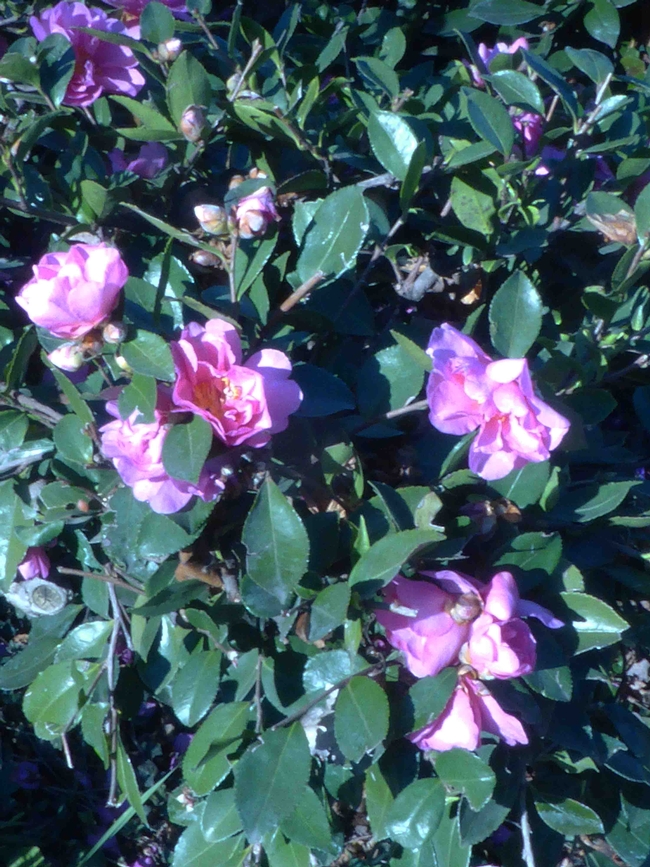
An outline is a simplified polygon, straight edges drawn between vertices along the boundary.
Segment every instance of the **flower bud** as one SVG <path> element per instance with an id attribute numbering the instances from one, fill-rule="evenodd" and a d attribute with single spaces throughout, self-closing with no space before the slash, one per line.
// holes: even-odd
<path id="1" fill-rule="evenodd" d="M 203 131 L 206 125 L 206 119 L 202 108 L 196 105 L 192 105 L 187 108 L 183 112 L 179 126 L 180 131 L 188 142 L 197 142 L 201 140 Z"/>
<path id="2" fill-rule="evenodd" d="M 120 322 L 110 322 L 105 325 L 102 331 L 103 340 L 107 343 L 112 344 L 118 344 L 124 341 L 127 333 L 127 330 L 124 324 Z"/>
<path id="3" fill-rule="evenodd" d="M 79 345 L 75 343 L 67 343 L 58 347 L 47 355 L 49 361 L 56 367 L 64 371 L 73 372 L 77 371 L 82 367 L 85 362 L 83 353 Z"/>
<path id="4" fill-rule="evenodd" d="M 121 354 L 116 353 L 114 357 L 115 362 L 120 369 L 129 374 L 133 374 L 133 369 L 125 358 Z"/>
<path id="5" fill-rule="evenodd" d="M 224 235 L 228 233 L 228 221 L 227 214 L 224 208 L 216 205 L 199 205 L 194 208 L 195 215 L 202 229 L 207 233 L 213 235 Z"/>
<path id="6" fill-rule="evenodd" d="M 205 250 L 195 250 L 189 257 L 191 262 L 202 267 L 209 268 L 214 268 L 219 266 L 221 261 L 218 256 Z"/>
<path id="7" fill-rule="evenodd" d="M 245 178 L 239 174 L 234 174 L 230 180 L 228 185 L 228 189 L 231 190 L 235 188 L 244 182 Z"/>
<path id="8" fill-rule="evenodd" d="M 179 38 L 171 38 L 159 44 L 157 50 L 159 59 L 166 62 L 172 62 L 177 59 L 181 52 L 183 47 L 182 42 Z"/>
<path id="9" fill-rule="evenodd" d="M 104 342 L 100 334 L 96 331 L 91 331 L 83 337 L 80 345 L 83 352 L 86 357 L 98 355 L 102 352 Z"/>

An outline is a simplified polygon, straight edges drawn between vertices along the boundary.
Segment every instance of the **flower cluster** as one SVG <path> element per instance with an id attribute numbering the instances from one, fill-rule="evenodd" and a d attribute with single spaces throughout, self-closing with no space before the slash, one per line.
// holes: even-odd
<path id="1" fill-rule="evenodd" d="M 557 448 L 569 429 L 569 421 L 535 395 L 526 359 L 504 359 L 493 362 L 472 339 L 446 323 L 432 331 L 427 351 L 434 362 L 427 386 L 427 396 L 432 426 L 444 433 L 462 435 L 479 430 L 469 449 L 469 468 L 487 481 L 499 479 L 531 462 L 540 462 L 548 459 L 551 451 Z"/>
<path id="2" fill-rule="evenodd" d="M 240 197 L 227 213 L 226 208 L 216 205 L 199 205 L 194 208 L 195 215 L 201 227 L 207 234 L 222 235 L 235 231 L 242 239 L 250 239 L 263 236 L 272 222 L 278 221 L 280 217 L 275 206 L 274 196 L 270 187 L 262 186 L 249 195 Z M 236 175 L 230 180 L 229 189 L 233 190 L 246 180 L 242 175 Z M 248 180 L 256 180 L 266 178 L 265 174 L 256 169 L 251 169 Z"/>
<path id="3" fill-rule="evenodd" d="M 417 677 L 434 676 L 448 666 L 456 664 L 460 666 L 457 686 L 442 714 L 432 723 L 408 737 L 422 749 L 446 750 L 456 746 L 474 750 L 479 745 L 481 730 L 496 734 L 511 744 L 529 742 L 519 720 L 504 711 L 480 680 L 509 679 L 533 672 L 536 661 L 536 641 L 522 617 L 535 617 L 552 629 L 564 625 L 542 606 L 520 599 L 514 577 L 507 571 L 498 572 L 487 585 L 458 572 L 444 570 L 423 575 L 436 581 L 413 581 L 398 575 L 385 590 L 383 595 L 391 607 L 376 612 L 377 621 L 384 627 L 389 643 L 404 654 L 406 667 Z"/>
<path id="4" fill-rule="evenodd" d="M 131 49 L 123 45 L 114 44 L 84 32 L 79 28 L 91 28 L 122 36 L 132 35 L 121 21 L 107 16 L 102 10 L 90 8 L 79 2 L 70 3 L 63 0 L 54 7 L 44 10 L 39 17 L 32 17 L 30 21 L 33 32 L 38 41 L 42 41 L 55 32 L 70 40 L 75 56 L 74 72 L 67 88 L 63 103 L 67 105 L 84 107 L 93 103 L 104 93 L 114 93 L 135 97 L 145 84 L 145 80 L 137 67 L 138 63 Z"/>

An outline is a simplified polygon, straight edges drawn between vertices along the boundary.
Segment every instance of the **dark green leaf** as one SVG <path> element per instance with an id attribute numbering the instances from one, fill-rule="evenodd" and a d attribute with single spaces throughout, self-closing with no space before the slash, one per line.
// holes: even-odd
<path id="1" fill-rule="evenodd" d="M 393 112 L 385 111 L 377 111 L 370 114 L 368 122 L 368 133 L 371 146 L 375 155 L 384 168 L 400 180 L 404 181 L 407 175 L 411 161 L 418 145 L 418 139 L 408 123 L 401 117 Z"/>
<path id="2" fill-rule="evenodd" d="M 353 59 L 361 76 L 367 85 L 372 90 L 382 92 L 393 98 L 397 97 L 399 93 L 399 79 L 396 73 L 385 63 L 377 58 L 371 57 L 361 57 Z"/>
<path id="3" fill-rule="evenodd" d="M 313 642 L 323 638 L 345 621 L 350 600 L 351 593 L 349 584 L 345 582 L 331 585 L 318 593 L 311 606 L 310 615 L 309 640 Z"/>
<path id="4" fill-rule="evenodd" d="M 457 668 L 449 667 L 444 669 L 438 674 L 432 677 L 419 678 L 409 691 L 409 696 L 413 705 L 414 717 L 413 726 L 414 730 L 422 728 L 434 720 L 442 713 L 456 686 L 457 680 Z"/>
<path id="5" fill-rule="evenodd" d="M 163 464 L 167 473 L 172 477 L 196 485 L 198 482 L 213 441 L 213 433 L 211 425 L 198 415 L 194 415 L 190 423 L 174 425 L 168 433 L 163 444 L 162 455 Z"/>
<path id="6" fill-rule="evenodd" d="M 537 502 L 545 490 L 550 474 L 550 468 L 549 461 L 535 463 L 530 463 L 518 470 L 514 470 L 502 479 L 490 483 L 491 487 L 504 497 L 512 501 L 520 508 L 524 508 Z"/>
<path id="7" fill-rule="evenodd" d="M 517 26 L 528 22 L 545 13 L 544 7 L 522 0 L 481 0 L 472 6 L 469 13 L 471 16 L 492 24 L 513 26 Z"/>
<path id="8" fill-rule="evenodd" d="M 574 93 L 568 85 L 563 77 L 557 71 L 538 55 L 524 49 L 523 53 L 529 67 L 558 94 L 567 109 L 575 120 L 578 112 L 578 104 Z"/>
<path id="9" fill-rule="evenodd" d="M 589 485 L 578 488 L 565 494 L 550 514 L 565 521 L 571 521 L 579 523 L 587 523 L 610 513 L 622 503 L 632 488 L 640 483 L 637 481 L 625 481 L 621 482 L 611 482 L 600 485 Z"/>
<path id="10" fill-rule="evenodd" d="M 307 786 L 301 796 L 295 808 L 280 824 L 280 829 L 289 839 L 307 847 L 325 850 L 329 847 L 332 837 L 330 826 L 323 804 L 313 789 Z"/>
<path id="11" fill-rule="evenodd" d="M 237 808 L 247 836 L 251 842 L 257 842 L 268 832 L 272 830 L 294 810 L 303 794 L 307 781 L 311 764 L 308 742 L 301 724 L 296 722 L 292 726 L 264 733 L 263 743 L 256 748 L 248 750 L 235 767 L 235 793 Z"/>
<path id="12" fill-rule="evenodd" d="M 236 701 L 221 705 L 214 709 L 198 729 L 183 759 L 183 775 L 196 794 L 200 796 L 205 795 L 221 782 L 231 770 L 231 764 L 226 757 L 236 750 L 250 716 L 250 702 Z"/>
<path id="13" fill-rule="evenodd" d="M 544 115 L 545 111 L 544 104 L 538 89 L 534 82 L 529 78 L 521 73 L 511 70 L 502 70 L 492 74 L 489 81 L 507 105 L 512 105 Z"/>
<path id="14" fill-rule="evenodd" d="M 478 811 L 486 805 L 492 796 L 496 782 L 495 772 L 481 758 L 465 749 L 454 748 L 439 755 L 436 759 L 435 765 L 436 771 L 444 784 L 451 789 L 464 794 L 473 810 Z"/>
<path id="15" fill-rule="evenodd" d="M 193 654 L 181 669 L 172 682 L 171 693 L 171 702 L 175 715 L 184 726 L 193 727 L 206 714 L 214 700 L 219 686 L 220 663 L 222 655 L 220 651 L 210 650 Z"/>
<path id="16" fill-rule="evenodd" d="M 174 18 L 169 8 L 161 3 L 155 2 L 149 2 L 144 8 L 140 16 L 140 31 L 142 39 L 157 44 L 162 43 L 171 38 L 174 34 Z"/>
<path id="17" fill-rule="evenodd" d="M 157 400 L 157 389 L 156 380 L 152 377 L 134 372 L 131 382 L 121 393 L 118 399 L 118 407 L 121 417 L 126 420 L 137 409 L 136 423 L 153 423 L 155 419 L 154 412 Z"/>
<path id="18" fill-rule="evenodd" d="M 510 154 L 514 141 L 514 129 L 511 117 L 501 103 L 486 93 L 478 90 L 467 91 L 467 109 L 470 122 L 475 132 L 483 139 L 491 144 L 506 157 Z"/>
<path id="19" fill-rule="evenodd" d="M 578 646 L 575 653 L 579 653 L 608 646 L 617 642 L 622 634 L 628 627 L 627 622 L 615 611 L 603 601 L 593 596 L 579 592 L 565 592 L 560 595 L 567 606 L 576 616 L 572 625 L 578 637 Z"/>
<path id="20" fill-rule="evenodd" d="M 38 674 L 47 668 L 53 660 L 61 640 L 56 636 L 45 635 L 37 640 L 31 640 L 26 647 L 4 662 L 0 669 L 0 689 L 10 690 L 19 689 L 29 685 L 34 681 Z"/>
<path id="21" fill-rule="evenodd" d="M 363 592 L 373 592 L 389 583 L 398 573 L 401 568 L 408 559 L 423 548 L 440 541 L 442 537 L 438 531 L 432 530 L 417 530 L 413 529 L 400 532 L 384 537 L 375 543 L 367 552 L 362 555 L 353 568 L 349 580 L 351 585 L 362 585 Z"/>
<path id="22" fill-rule="evenodd" d="M 6 480 L 0 483 L 0 525 L 3 529 L 0 535 L 0 585 L 5 591 L 13 581 L 19 564 L 25 555 L 27 546 L 22 543 L 16 532 L 16 528 L 29 526 L 30 522 L 24 517 L 22 500 L 15 493 L 13 480 Z"/>
<path id="23" fill-rule="evenodd" d="M 355 398 L 345 383 L 336 376 L 320 367 L 308 363 L 295 365 L 292 372 L 292 378 L 299 384 L 304 396 L 299 409 L 295 414 L 299 416 L 311 418 L 328 416 L 344 410 L 351 410 L 355 408 Z"/>
<path id="24" fill-rule="evenodd" d="M 438 827 L 445 808 L 445 791 L 439 780 L 430 778 L 415 781 L 401 791 L 389 809 L 385 828 L 391 838 L 407 849 L 417 850 Z"/>
<path id="25" fill-rule="evenodd" d="M 212 100 L 212 95 L 210 83 L 207 73 L 199 61 L 189 51 L 183 51 L 176 61 L 172 65 L 167 81 L 167 96 L 170 113 L 177 126 L 180 122 L 184 111 L 192 105 L 208 108 Z"/>
<path id="26" fill-rule="evenodd" d="M 490 305 L 489 315 L 491 340 L 495 349 L 507 358 L 523 358 L 537 338 L 541 329 L 542 319 L 542 302 L 537 290 L 523 272 L 517 271 L 505 281 L 495 295 Z"/>
<path id="27" fill-rule="evenodd" d="M 264 590 L 273 596 L 283 605 L 288 603 L 292 593 L 306 570 L 309 553 L 309 541 L 302 522 L 290 503 L 269 476 L 265 481 L 246 520 L 243 531 L 242 540 L 247 550 L 247 571 L 250 578 Z"/>
<path id="28" fill-rule="evenodd" d="M 376 839 L 380 840 L 388 836 L 386 825 L 393 799 L 390 788 L 378 765 L 374 764 L 367 770 L 365 790 L 367 812 L 373 834 Z"/>
<path id="29" fill-rule="evenodd" d="M 45 724 L 59 730 L 63 729 L 79 708 L 81 692 L 84 678 L 80 673 L 76 661 L 65 661 L 50 666 L 39 673 L 24 695 L 23 710 L 29 722 Z"/>
<path id="30" fill-rule="evenodd" d="M 493 231 L 492 219 L 496 212 L 495 204 L 491 196 L 467 183 L 457 175 L 452 178 L 450 200 L 452 209 L 457 217 L 464 227 L 480 233 L 487 237 L 491 235 Z"/>
<path id="31" fill-rule="evenodd" d="M 378 746 L 386 735 L 388 730 L 388 700 L 383 689 L 368 677 L 354 677 L 340 692 L 336 703 L 335 714 L 335 732 L 337 741 L 342 752 L 349 760 L 357 762 L 368 752 Z"/>
<path id="32" fill-rule="evenodd" d="M 148 825 L 141 794 L 139 790 L 137 778 L 130 759 L 125 749 L 121 738 L 118 735 L 117 746 L 117 776 L 119 785 L 129 804 L 135 811 L 142 823 L 146 826 Z"/>
<path id="33" fill-rule="evenodd" d="M 603 53 L 590 49 L 577 49 L 570 47 L 566 47 L 565 52 L 574 65 L 598 85 L 602 83 L 608 76 L 613 73 L 614 67 L 610 60 Z"/>
<path id="34" fill-rule="evenodd" d="M 645 242 L 650 234 L 650 183 L 643 187 L 636 200 L 634 208 L 638 236 L 641 242 Z"/>
<path id="35" fill-rule="evenodd" d="M 243 827 L 236 808 L 234 789 L 230 788 L 213 792 L 208 796 L 203 814 L 201 818 L 201 828 L 203 835 L 208 842 L 219 842 L 239 832 Z"/>
<path id="36" fill-rule="evenodd" d="M 421 140 L 412 154 L 408 167 L 400 192 L 400 207 L 404 212 L 408 210 L 412 200 L 418 190 L 427 158 L 427 149 L 425 140 Z"/>
<path id="37" fill-rule="evenodd" d="M 161 380 L 172 381 L 175 377 L 173 360 L 168 342 L 158 335 L 138 328 L 135 338 L 122 345 L 122 353 L 128 364 L 137 372 L 141 374 L 154 377 Z"/>
<path id="38" fill-rule="evenodd" d="M 611 48 L 615 48 L 620 32 L 620 19 L 617 9 L 610 0 L 590 0 L 591 9 L 587 13 L 584 18 L 585 27 L 590 35 L 597 40 L 606 44 Z"/>
<path id="39" fill-rule="evenodd" d="M 583 804 L 570 798 L 561 801 L 551 802 L 540 800 L 535 801 L 536 810 L 544 822 L 555 831 L 568 837 L 573 837 L 577 835 L 602 834 L 604 830 L 601 819 L 595 811 Z"/>
<path id="40" fill-rule="evenodd" d="M 61 33 L 52 32 L 39 45 L 37 53 L 40 74 L 41 88 L 50 98 L 54 106 L 58 108 L 65 96 L 68 85 L 73 76 L 75 65 L 75 54 L 69 39 Z"/>

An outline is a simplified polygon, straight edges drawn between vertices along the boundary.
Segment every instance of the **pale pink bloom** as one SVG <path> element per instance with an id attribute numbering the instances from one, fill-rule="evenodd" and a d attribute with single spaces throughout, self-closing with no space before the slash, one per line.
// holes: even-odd
<path id="1" fill-rule="evenodd" d="M 49 360 L 55 367 L 68 372 L 74 372 L 79 371 L 86 361 L 84 354 L 79 344 L 75 343 L 65 343 L 50 352 L 47 356 Z"/>
<path id="2" fill-rule="evenodd" d="M 513 127 L 520 133 L 521 142 L 524 159 L 531 159 L 537 152 L 542 133 L 545 120 L 542 116 L 534 112 L 527 112 L 517 111 L 512 116 Z"/>
<path id="3" fill-rule="evenodd" d="M 138 18 L 150 0 L 104 0 L 107 4 L 117 8 L 123 9 L 128 15 Z M 183 18 L 188 17 L 185 0 L 159 0 L 162 4 L 166 6 L 171 10 L 173 14 Z"/>
<path id="4" fill-rule="evenodd" d="M 108 153 L 112 172 L 130 171 L 146 179 L 152 179 L 166 167 L 168 159 L 167 149 L 160 142 L 149 142 L 141 146 L 136 157 L 128 160 L 124 152 L 117 147 Z"/>
<path id="5" fill-rule="evenodd" d="M 110 314 L 117 305 L 119 294 L 129 276 L 127 268 L 118 250 L 102 243 L 97 245 L 73 244 L 67 252 L 46 253 L 33 268 L 34 276 L 18 293 L 16 300 L 35 324 L 46 329 L 59 338 L 78 339 L 101 324 Z"/>
<path id="6" fill-rule="evenodd" d="M 106 404 L 106 409 L 116 419 L 100 428 L 102 453 L 111 459 L 123 482 L 132 489 L 135 499 L 148 503 L 154 512 L 165 514 L 176 512 L 188 504 L 194 495 L 206 501 L 212 501 L 220 495 L 225 487 L 217 466 L 206 462 L 197 486 L 170 477 L 165 470 L 162 459 L 163 444 L 170 427 L 170 412 L 173 408 L 167 390 L 159 388 L 155 419 L 153 423 L 138 423 L 139 411 L 135 411 L 126 419 L 121 419 L 116 402 L 111 401 Z"/>
<path id="7" fill-rule="evenodd" d="M 80 31 L 80 26 L 122 35 L 129 35 L 124 25 L 116 19 L 110 18 L 100 9 L 90 8 L 79 2 L 67 2 L 63 0 L 55 6 L 43 11 L 39 17 L 31 17 L 30 23 L 37 40 L 42 41 L 52 33 L 59 33 L 71 42 L 75 56 L 74 74 L 67 88 L 63 103 L 67 105 L 89 106 L 104 93 L 113 93 L 136 96 L 144 85 L 145 79 L 137 68 L 138 64 L 133 52 L 125 46 L 117 45 Z"/>
<path id="8" fill-rule="evenodd" d="M 47 578 L 50 571 L 50 559 L 42 546 L 36 546 L 28 548 L 24 558 L 17 568 L 23 579 L 27 580 L 35 578 Z"/>
<path id="9" fill-rule="evenodd" d="M 433 359 L 433 367 L 427 385 L 427 397 L 432 425 L 443 433 L 463 435 L 478 429 L 469 451 L 469 468 L 486 480 L 500 479 L 530 462 L 540 462 L 548 459 L 552 450 L 558 447 L 569 428 L 569 422 L 534 394 L 526 359 L 504 359 L 493 362 L 472 339 L 445 323 L 432 331 L 427 352 Z"/>
<path id="10" fill-rule="evenodd" d="M 279 221 L 280 217 L 276 209 L 272 192 L 269 187 L 262 187 L 250 195 L 237 200 L 235 207 L 235 220 L 241 237 L 247 239 L 264 235 L 272 221 Z"/>
<path id="11" fill-rule="evenodd" d="M 490 48 L 484 43 L 478 43 L 477 51 L 489 73 L 490 70 L 490 64 L 498 54 L 514 54 L 520 49 L 528 49 L 528 43 L 526 37 L 521 37 L 516 40 L 510 46 L 506 43 L 502 42 L 497 43 L 494 47 Z M 470 69 L 474 81 L 479 87 L 483 87 L 485 83 L 480 73 L 476 67 L 472 65 Z"/>
<path id="12" fill-rule="evenodd" d="M 502 709 L 496 700 L 483 685 L 467 676 L 460 676 L 457 686 L 441 715 L 430 724 L 408 736 L 410 740 L 423 750 L 445 751 L 457 747 L 475 751 L 479 745 L 482 731 L 496 735 L 510 745 L 528 744 L 528 738 L 520 722 Z"/>
<path id="13" fill-rule="evenodd" d="M 461 661 L 474 667 L 482 677 L 508 678 L 533 671 L 535 661 L 535 639 L 521 617 L 534 616 L 550 628 L 559 628 L 564 624 L 540 605 L 520 599 L 516 583 L 511 573 L 504 571 L 495 574 L 487 585 L 464 574 L 450 570 L 420 573 L 436 582 L 410 580 L 398 575 L 382 592 L 391 609 L 376 610 L 377 621 L 384 627 L 389 643 L 404 654 L 406 667 L 417 677 L 434 676 L 448 665 Z"/>
<path id="14" fill-rule="evenodd" d="M 189 410 L 206 419 L 212 426 L 219 439 L 230 447 L 244 443 L 257 448 L 268 443 L 272 434 L 284 430 L 288 424 L 288 416 L 297 410 L 302 400 L 302 393 L 297 384 L 288 378 L 292 368 L 289 358 L 282 352 L 272 349 L 264 349 L 256 353 L 242 365 L 242 353 L 240 339 L 236 328 L 223 320 L 211 319 L 203 326 L 192 322 L 183 330 L 179 340 L 171 344 L 177 375 L 173 396 L 176 406 Z"/>

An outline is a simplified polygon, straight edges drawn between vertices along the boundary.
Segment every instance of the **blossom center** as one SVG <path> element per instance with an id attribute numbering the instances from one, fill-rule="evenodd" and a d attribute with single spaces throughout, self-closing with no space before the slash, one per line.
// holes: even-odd
<path id="1" fill-rule="evenodd" d="M 194 403 L 200 408 L 216 416 L 221 416 L 224 412 L 224 407 L 227 402 L 239 400 L 242 395 L 242 388 L 232 383 L 226 376 L 208 381 L 197 383 L 194 390 Z"/>

